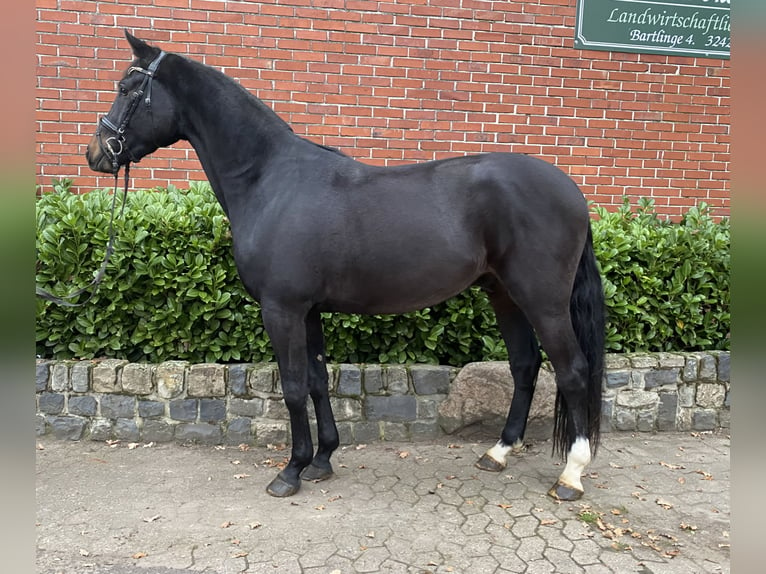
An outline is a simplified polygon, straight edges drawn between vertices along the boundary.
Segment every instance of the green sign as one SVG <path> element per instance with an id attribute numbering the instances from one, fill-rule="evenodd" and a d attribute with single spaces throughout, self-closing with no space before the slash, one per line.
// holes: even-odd
<path id="1" fill-rule="evenodd" d="M 661 54 L 730 59 L 730 10 L 731 0 L 578 0 L 576 10 L 575 47 L 583 49 Z"/>

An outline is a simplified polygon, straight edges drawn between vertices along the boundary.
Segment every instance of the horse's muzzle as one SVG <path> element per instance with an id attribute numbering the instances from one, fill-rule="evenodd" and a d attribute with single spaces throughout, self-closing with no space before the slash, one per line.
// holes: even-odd
<path id="1" fill-rule="evenodd" d="M 99 133 L 95 133 L 91 139 L 87 147 L 85 155 L 90 169 L 99 172 L 112 174 L 115 173 L 115 169 L 113 161 L 104 151 L 99 139 L 102 135 Z"/>

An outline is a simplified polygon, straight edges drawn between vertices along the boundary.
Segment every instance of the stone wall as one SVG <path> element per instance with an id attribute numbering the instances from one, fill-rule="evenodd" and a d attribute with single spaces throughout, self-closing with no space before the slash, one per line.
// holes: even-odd
<path id="1" fill-rule="evenodd" d="M 279 387 L 279 375 L 275 364 L 190 364 L 179 360 L 150 365 L 112 359 L 93 361 L 36 361 L 37 435 L 50 434 L 62 439 L 118 440 L 134 442 L 197 442 L 207 444 L 273 444 L 289 442 L 288 418 Z M 341 364 L 330 366 L 331 401 L 343 445 L 378 440 L 419 440 L 454 432 L 478 422 L 496 425 L 499 434 L 513 387 L 507 363 L 473 363 L 463 367 Z M 730 384 L 728 352 L 608 355 L 603 400 L 603 431 L 711 430 L 729 427 Z M 539 376 L 530 421 L 552 421 L 555 384 L 550 365 L 544 364 Z"/>

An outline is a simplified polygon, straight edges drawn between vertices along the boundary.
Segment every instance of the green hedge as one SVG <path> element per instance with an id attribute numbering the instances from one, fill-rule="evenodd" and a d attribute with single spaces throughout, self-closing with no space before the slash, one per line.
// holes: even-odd
<path id="1" fill-rule="evenodd" d="M 249 299 L 239 281 L 232 260 L 230 231 L 225 217 L 206 183 L 193 183 L 189 189 L 146 190 L 129 193 L 124 216 L 118 220 L 115 249 L 104 280 L 90 303 L 82 308 L 61 307 L 37 298 L 37 353 L 43 358 L 76 358 L 115 357 L 148 362 L 177 359 L 199 362 L 266 361 L 274 359 L 256 304 Z M 634 210 L 627 203 L 614 214 L 595 207 L 594 234 L 597 256 L 603 269 L 609 317 L 607 343 L 610 352 L 727 349 L 729 342 L 729 221 L 714 222 L 704 206 L 690 209 L 680 223 L 669 223 L 655 214 L 652 203 L 645 200 Z M 473 288 L 443 304 L 408 315 L 364 316 L 329 314 L 324 317 L 328 359 L 338 362 L 424 362 L 461 365 L 471 361 L 503 359 L 506 355 L 489 302 L 480 290 Z M 42 195 L 37 202 L 37 284 L 61 296 L 89 283 L 104 258 L 112 193 L 102 189 L 83 195 L 71 194 L 66 181 L 58 183 L 54 192 Z"/>

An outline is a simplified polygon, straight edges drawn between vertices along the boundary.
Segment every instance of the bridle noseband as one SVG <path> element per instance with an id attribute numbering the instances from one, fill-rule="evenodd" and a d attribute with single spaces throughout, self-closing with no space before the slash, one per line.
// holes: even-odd
<path id="1" fill-rule="evenodd" d="M 135 71 L 144 75 L 141 85 L 132 93 L 130 104 L 119 121 L 113 122 L 108 116 L 102 116 L 99 121 L 98 133 L 102 127 L 115 134 L 104 141 L 100 133 L 96 134 L 102 153 L 111 158 L 114 173 L 119 172 L 119 157 L 123 151 L 127 151 L 131 162 L 138 162 L 125 141 L 125 132 L 131 119 L 140 104 L 141 98 L 145 95 L 144 102 L 151 114 L 151 91 L 153 79 L 159 65 L 166 54 L 163 50 L 158 55 L 150 64 L 147 69 L 136 66 L 130 67 L 127 72 L 128 76 Z"/>
<path id="2" fill-rule="evenodd" d="M 119 122 L 115 124 L 106 115 L 100 118 L 96 134 L 102 153 L 111 158 L 115 183 L 115 192 L 112 199 L 108 236 L 109 237 L 104 258 L 100 267 L 93 279 L 89 284 L 66 295 L 58 297 L 36 284 L 36 294 L 41 297 L 60 305 L 70 307 L 80 307 L 88 303 L 95 295 L 99 285 L 103 278 L 114 247 L 115 233 L 114 223 L 117 194 L 117 185 L 119 169 L 119 155 L 126 149 L 131 160 L 125 164 L 124 186 L 120 216 L 126 205 L 129 177 L 129 170 L 130 162 L 138 162 L 127 145 L 124 135 L 128 125 L 140 102 L 141 97 L 145 95 L 144 102 L 151 115 L 151 87 L 155 72 L 166 53 L 162 50 L 157 57 L 153 60 L 147 69 L 135 66 L 128 69 L 127 75 L 136 72 L 144 74 L 144 78 L 138 90 L 133 92 L 131 102 Z M 89 289 L 93 289 L 85 301 L 77 303 L 73 303 L 67 300 L 77 297 Z M 102 126 L 115 134 L 102 142 L 100 131 Z M 119 149 L 115 149 L 114 145 L 119 145 Z"/>

